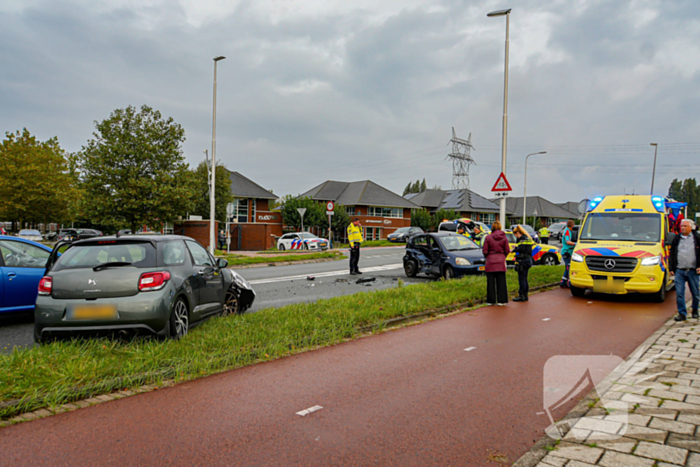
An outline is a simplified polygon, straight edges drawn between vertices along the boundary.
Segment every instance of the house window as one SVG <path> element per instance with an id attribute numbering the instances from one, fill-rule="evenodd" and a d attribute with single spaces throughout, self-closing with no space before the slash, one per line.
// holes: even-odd
<path id="1" fill-rule="evenodd" d="M 401 218 L 402 216 L 402 209 L 398 208 L 374 207 L 368 207 L 368 215 L 372 217 L 380 217 Z"/>
<path id="2" fill-rule="evenodd" d="M 248 223 L 248 199 L 242 198 L 236 198 L 233 202 L 234 210 L 232 216 L 232 221 L 239 223 Z"/>
<path id="3" fill-rule="evenodd" d="M 491 213 L 488 214 L 480 213 L 476 215 L 478 222 L 483 222 L 484 224 L 491 225 L 495 222 L 495 214 Z"/>
<path id="4" fill-rule="evenodd" d="M 355 214 L 355 207 L 353 206 L 350 207 L 346 206 L 345 209 L 347 214 L 351 216 L 354 216 Z"/>
<path id="5" fill-rule="evenodd" d="M 365 233 L 365 240 L 369 241 L 372 240 L 379 240 L 381 237 L 381 233 L 382 229 L 377 227 L 368 227 L 364 229 Z"/>
<path id="6" fill-rule="evenodd" d="M 252 199 L 251 201 L 252 203 L 252 222 L 255 223 L 256 221 L 256 210 L 257 212 L 256 205 L 256 199 Z"/>

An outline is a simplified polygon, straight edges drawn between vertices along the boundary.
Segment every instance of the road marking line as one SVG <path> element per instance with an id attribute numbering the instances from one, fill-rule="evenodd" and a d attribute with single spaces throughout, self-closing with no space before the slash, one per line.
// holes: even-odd
<path id="1" fill-rule="evenodd" d="M 476 349 L 478 347 L 469 347 L 463 350 L 468 352 Z"/>
<path id="2" fill-rule="evenodd" d="M 301 411 L 296 413 L 296 414 L 301 416 L 305 416 L 309 414 L 319 410 L 323 408 L 322 406 L 317 405 L 312 407 Z"/>
<path id="3" fill-rule="evenodd" d="M 303 279 L 307 278 L 309 274 L 300 275 L 265 279 L 254 280 L 248 281 L 250 285 L 261 284 L 289 281 Z M 403 263 L 394 264 L 374 267 L 362 268 L 363 272 L 368 273 L 372 272 L 385 271 L 403 268 Z M 341 271 L 334 271 L 314 274 L 315 278 L 345 275 L 350 275 L 346 269 Z"/>
<path id="4" fill-rule="evenodd" d="M 544 321 L 548 321 L 552 318 L 546 318 L 544 319 L 542 320 Z"/>

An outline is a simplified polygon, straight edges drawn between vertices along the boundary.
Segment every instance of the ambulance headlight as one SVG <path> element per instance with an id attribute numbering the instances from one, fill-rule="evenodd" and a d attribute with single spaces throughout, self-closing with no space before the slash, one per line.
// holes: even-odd
<path id="1" fill-rule="evenodd" d="M 470 261 L 464 258 L 456 258 L 455 262 L 456 262 L 457 265 L 462 266 L 467 266 L 471 265 Z"/>
<path id="2" fill-rule="evenodd" d="M 641 262 L 642 266 L 654 266 L 660 264 L 661 258 L 661 256 L 653 256 L 655 257 L 643 258 Z"/>
<path id="3" fill-rule="evenodd" d="M 577 262 L 583 262 L 583 256 L 577 253 L 573 253 L 572 256 L 572 261 Z"/>

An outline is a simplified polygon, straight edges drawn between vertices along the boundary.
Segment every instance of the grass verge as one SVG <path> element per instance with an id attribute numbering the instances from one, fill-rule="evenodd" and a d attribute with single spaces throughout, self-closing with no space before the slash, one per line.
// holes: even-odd
<path id="1" fill-rule="evenodd" d="M 344 258 L 343 253 L 338 251 L 328 251 L 324 252 L 307 253 L 297 254 L 297 253 L 282 255 L 277 255 L 270 257 L 249 256 L 232 254 L 227 255 L 223 254 L 217 256 L 227 259 L 229 266 L 235 266 L 257 264 L 306 261 L 320 259 L 340 259 Z"/>
<path id="2" fill-rule="evenodd" d="M 360 336 L 367 331 L 385 329 L 389 320 L 457 305 L 469 306 L 484 301 L 486 294 L 486 280 L 484 276 L 470 276 L 460 279 L 405 286 L 400 281 L 395 288 L 339 297 L 306 304 L 301 303 L 239 316 L 212 319 L 197 328 L 181 341 L 160 341 L 142 338 L 129 341 L 114 339 L 78 339 L 53 343 L 0 355 L 0 418 L 6 418 L 43 407 L 54 407 L 64 403 L 145 384 L 159 383 L 166 379 L 189 380 L 262 361 L 271 360 L 318 347 L 331 345 Z M 555 283 L 561 278 L 563 266 L 550 267 L 536 267 L 530 270 L 530 287 Z M 517 290 L 517 279 L 514 271 L 508 271 L 508 283 L 510 292 Z"/>

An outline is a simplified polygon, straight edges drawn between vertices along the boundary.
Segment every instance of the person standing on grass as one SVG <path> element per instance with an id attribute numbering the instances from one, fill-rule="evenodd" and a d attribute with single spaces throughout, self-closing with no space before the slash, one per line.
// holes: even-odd
<path id="1" fill-rule="evenodd" d="M 347 235 L 350 246 L 350 260 L 349 262 L 351 275 L 362 274 L 359 270 L 360 244 L 364 241 L 363 229 L 358 218 L 354 218 L 352 222 L 347 229 Z"/>
<path id="2" fill-rule="evenodd" d="M 508 294 L 506 278 L 506 257 L 510 253 L 510 249 L 506 235 L 501 229 L 501 222 L 495 221 L 492 227 L 492 233 L 485 238 L 483 248 L 483 253 L 486 259 L 485 270 L 487 278 L 487 304 L 505 305 L 508 301 Z"/>
<path id="3" fill-rule="evenodd" d="M 697 231 L 693 231 L 693 222 L 685 218 L 680 224 L 680 234 L 675 236 L 672 242 L 669 257 L 669 270 L 675 281 L 678 315 L 673 319 L 684 322 L 687 318 L 687 310 L 685 298 L 686 282 L 690 289 L 692 297 L 692 318 L 699 319 L 698 310 L 700 303 L 699 281 L 700 277 L 700 235 Z"/>
<path id="4" fill-rule="evenodd" d="M 528 279 L 528 273 L 533 264 L 532 251 L 535 244 L 527 231 L 522 226 L 518 225 L 512 230 L 518 242 L 514 250 L 516 253 L 515 261 L 516 259 L 515 269 L 518 274 L 519 288 L 519 296 L 512 300 L 519 302 L 528 301 L 529 286 Z"/>
<path id="5" fill-rule="evenodd" d="M 542 244 L 548 244 L 550 233 L 548 228 L 545 224 L 539 231 L 539 236 Z"/>
<path id="6" fill-rule="evenodd" d="M 560 287 L 569 288 L 569 275 L 572 253 L 576 244 L 573 240 L 572 228 L 573 228 L 575 224 L 573 220 L 567 220 L 567 226 L 562 234 L 562 242 L 561 255 L 565 265 L 565 270 L 560 283 Z"/>

